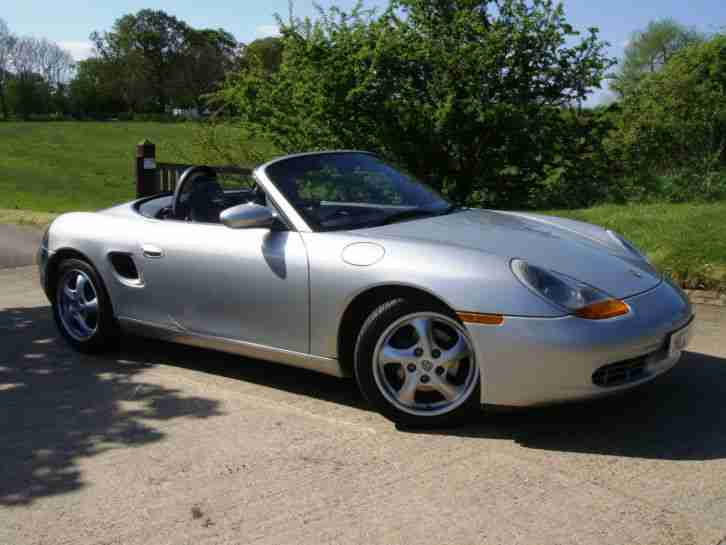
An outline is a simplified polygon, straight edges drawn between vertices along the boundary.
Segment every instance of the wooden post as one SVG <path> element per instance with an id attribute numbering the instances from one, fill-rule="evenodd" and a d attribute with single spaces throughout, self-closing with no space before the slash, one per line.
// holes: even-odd
<path id="1" fill-rule="evenodd" d="M 155 145 L 150 141 L 145 139 L 136 145 L 136 188 L 137 198 L 141 198 L 154 195 L 160 192 L 158 175 L 155 157 Z"/>

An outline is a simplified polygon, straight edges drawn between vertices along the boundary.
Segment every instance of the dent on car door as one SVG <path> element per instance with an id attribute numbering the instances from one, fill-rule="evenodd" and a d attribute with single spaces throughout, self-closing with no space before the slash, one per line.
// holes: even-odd
<path id="1" fill-rule="evenodd" d="M 258 228 L 233 230 L 221 225 L 178 222 L 155 222 L 139 242 L 145 287 L 145 319 L 175 327 L 181 327 L 189 332 L 244 341 L 301 352 L 309 352 L 308 270 L 307 253 L 299 233 Z"/>

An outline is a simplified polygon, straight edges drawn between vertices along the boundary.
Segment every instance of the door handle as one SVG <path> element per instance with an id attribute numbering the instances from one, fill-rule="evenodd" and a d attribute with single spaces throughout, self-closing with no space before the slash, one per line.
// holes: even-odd
<path id="1" fill-rule="evenodd" d="M 164 253 L 162 249 L 156 246 L 148 244 L 142 244 L 142 251 L 144 256 L 150 258 L 159 258 L 163 257 Z"/>

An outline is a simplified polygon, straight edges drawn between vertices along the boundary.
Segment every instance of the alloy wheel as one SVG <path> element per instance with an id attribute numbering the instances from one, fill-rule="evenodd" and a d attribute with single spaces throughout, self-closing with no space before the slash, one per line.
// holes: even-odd
<path id="1" fill-rule="evenodd" d="M 452 411 L 466 401 L 477 384 L 479 373 L 472 344 L 466 331 L 458 322 L 442 314 L 427 312 L 404 316 L 389 326 L 381 336 L 375 348 L 373 361 L 375 382 L 386 399 L 400 410 L 418 416 L 434 416 Z"/>

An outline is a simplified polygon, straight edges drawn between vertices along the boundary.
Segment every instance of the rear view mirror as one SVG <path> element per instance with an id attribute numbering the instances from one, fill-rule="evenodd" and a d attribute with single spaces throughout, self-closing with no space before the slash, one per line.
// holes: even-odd
<path id="1" fill-rule="evenodd" d="M 233 229 L 271 227 L 274 223 L 277 216 L 267 207 L 252 203 L 248 203 L 232 207 L 225 210 L 220 214 L 220 220 L 226 226 Z"/>

